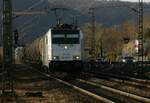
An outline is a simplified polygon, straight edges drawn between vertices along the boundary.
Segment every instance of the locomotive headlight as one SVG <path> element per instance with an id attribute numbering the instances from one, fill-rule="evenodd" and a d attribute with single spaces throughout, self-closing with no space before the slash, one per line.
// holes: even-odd
<path id="1" fill-rule="evenodd" d="M 76 56 L 76 59 L 79 59 L 79 56 Z"/>
<path id="2" fill-rule="evenodd" d="M 73 56 L 74 61 L 75 60 L 79 60 L 80 58 L 80 56 Z"/>
<path id="3" fill-rule="evenodd" d="M 68 47 L 66 46 L 63 48 L 68 49 Z"/>
<path id="4" fill-rule="evenodd" d="M 60 58 L 58 56 L 54 56 L 53 59 L 54 60 L 58 60 Z"/>
<path id="5" fill-rule="evenodd" d="M 56 60 L 56 57 L 53 57 L 54 60 Z"/>
<path id="6" fill-rule="evenodd" d="M 125 59 L 122 60 L 125 64 L 126 60 Z"/>

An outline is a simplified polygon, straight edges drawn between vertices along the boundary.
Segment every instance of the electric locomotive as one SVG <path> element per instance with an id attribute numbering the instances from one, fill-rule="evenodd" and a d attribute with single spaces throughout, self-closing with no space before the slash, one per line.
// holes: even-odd
<path id="1" fill-rule="evenodd" d="M 42 67 L 43 68 L 47 68 L 47 70 L 54 71 L 70 72 L 81 71 L 82 67 L 82 58 L 83 40 L 83 35 L 81 30 L 75 26 L 74 25 L 66 24 L 59 24 L 53 28 L 49 29 L 47 33 L 33 42 L 30 46 L 26 46 L 25 49 L 25 58 L 28 58 L 29 61 L 32 61 L 32 63 L 40 64 Z"/>
<path id="2" fill-rule="evenodd" d="M 64 24 L 62 24 L 57 27 L 52 29 L 51 31 L 52 43 L 52 57 L 50 63 L 49 61 L 49 66 L 52 70 L 56 70 L 71 71 L 80 71 L 82 67 L 82 43 L 83 37 L 82 33 L 80 29 L 72 25 Z"/>

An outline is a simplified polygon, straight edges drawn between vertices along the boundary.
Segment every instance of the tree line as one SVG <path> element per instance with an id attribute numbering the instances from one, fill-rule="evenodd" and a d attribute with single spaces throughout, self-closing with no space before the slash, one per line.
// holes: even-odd
<path id="1" fill-rule="evenodd" d="M 108 54 L 114 53 L 118 56 L 121 56 L 122 49 L 125 42 L 124 40 L 125 38 L 129 38 L 130 41 L 137 39 L 138 39 L 138 22 L 130 21 L 129 20 L 122 23 L 122 24 L 110 26 L 111 27 L 107 27 L 100 23 L 95 22 L 95 57 L 97 58 L 101 56 L 101 54 L 105 55 L 106 56 Z M 92 25 L 91 23 L 87 23 L 82 26 L 82 30 L 84 35 L 84 50 L 85 48 L 84 54 L 85 59 L 90 59 L 91 54 L 90 56 L 89 52 L 91 48 L 92 42 L 91 44 L 92 32 Z M 148 46 L 147 49 L 147 53 L 145 55 L 150 57 L 150 23 L 150 16 L 145 16 L 144 19 L 144 24 L 143 22 L 144 28 L 144 34 L 143 32 L 144 37 L 144 41 L 147 42 Z M 104 53 L 101 53 L 102 52 Z"/>

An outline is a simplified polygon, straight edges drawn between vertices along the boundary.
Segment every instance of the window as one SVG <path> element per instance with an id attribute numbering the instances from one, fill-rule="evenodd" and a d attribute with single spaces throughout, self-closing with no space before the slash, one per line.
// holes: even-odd
<path id="1" fill-rule="evenodd" d="M 68 33 L 67 38 L 79 38 L 79 35 L 77 34 L 69 34 Z"/>
<path id="2" fill-rule="evenodd" d="M 61 34 L 57 34 L 52 36 L 54 37 L 52 38 L 64 38 L 66 36 Z"/>
<path id="3" fill-rule="evenodd" d="M 52 40 L 53 43 L 56 44 L 79 44 L 79 34 L 52 34 L 53 39 Z"/>

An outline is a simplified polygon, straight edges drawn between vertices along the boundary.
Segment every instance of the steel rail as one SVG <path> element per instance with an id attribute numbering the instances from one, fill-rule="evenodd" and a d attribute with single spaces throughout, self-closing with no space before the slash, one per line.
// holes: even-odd
<path id="1" fill-rule="evenodd" d="M 105 90 L 111 93 L 118 94 L 116 95 L 122 96 L 126 98 L 128 98 L 132 100 L 134 100 L 141 103 L 150 103 L 150 99 L 143 97 L 133 94 L 129 93 L 116 89 L 109 87 L 99 84 L 92 82 L 86 81 L 81 79 L 77 79 L 78 81 L 84 83 L 94 86 L 98 87 L 100 89 Z M 105 103 L 116 103 L 112 101 L 100 96 L 95 94 L 91 92 L 81 88 L 75 85 L 69 83 L 60 79 L 54 77 L 48 74 L 40 72 L 41 71 L 36 70 L 36 71 L 45 76 L 53 79 L 63 84 L 73 88 L 74 89 L 78 91 L 94 98 Z"/>
<path id="2" fill-rule="evenodd" d="M 139 79 L 132 77 L 119 75 L 109 74 L 111 73 L 107 74 L 109 73 L 102 73 L 98 72 L 100 73 L 94 72 L 88 72 L 91 73 L 102 75 L 106 75 L 114 78 L 123 78 L 121 79 L 132 81 L 137 83 L 137 82 L 141 83 L 148 84 L 150 85 L 150 80 Z"/>
<path id="3" fill-rule="evenodd" d="M 134 100 L 138 101 L 142 103 L 150 103 L 150 99 L 139 96 L 129 93 L 125 92 L 112 88 L 99 84 L 98 84 L 91 82 L 80 79 L 77 80 L 80 81 L 80 82 L 95 86 L 99 87 L 101 89 L 106 90 L 119 95 L 122 96 L 127 97 Z"/>
<path id="4" fill-rule="evenodd" d="M 74 89 L 86 95 L 93 97 L 95 99 L 104 103 L 116 103 L 108 99 L 101 96 L 95 94 L 91 92 L 81 88 L 72 84 L 62 80 L 54 77 L 48 74 L 40 72 L 40 71 L 33 69 L 36 71 L 45 76 L 49 78 L 51 78 L 61 83 Z"/>
<path id="5" fill-rule="evenodd" d="M 96 77 L 105 78 L 109 78 L 109 81 L 111 80 L 115 82 L 122 83 L 123 83 L 127 85 L 134 86 L 135 88 L 135 86 L 139 87 L 143 87 L 147 89 L 150 89 L 150 85 L 138 82 L 134 81 L 127 80 L 123 80 L 118 78 L 114 78 L 112 77 L 110 78 L 107 76 L 97 74 L 99 73 L 94 73 Z"/>

